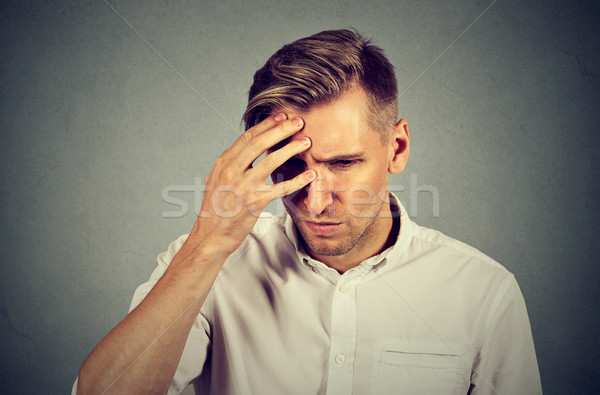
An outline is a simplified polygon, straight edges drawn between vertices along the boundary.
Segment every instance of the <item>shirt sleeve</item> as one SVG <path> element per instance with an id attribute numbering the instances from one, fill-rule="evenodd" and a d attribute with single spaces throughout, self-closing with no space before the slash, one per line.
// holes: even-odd
<path id="1" fill-rule="evenodd" d="M 491 307 L 489 317 L 483 327 L 481 344 L 472 371 L 471 387 L 468 393 L 474 395 L 483 395 L 542 394 L 542 390 L 537 360 L 528 316 L 523 296 L 514 277 L 510 276 L 502 284 Z"/>

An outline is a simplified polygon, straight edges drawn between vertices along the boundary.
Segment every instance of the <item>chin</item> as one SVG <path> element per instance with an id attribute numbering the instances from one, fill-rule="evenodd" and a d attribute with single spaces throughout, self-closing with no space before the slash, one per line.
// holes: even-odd
<path id="1" fill-rule="evenodd" d="M 301 229 L 300 232 L 305 244 L 309 248 L 312 253 L 325 256 L 339 256 L 347 253 L 354 248 L 356 242 L 352 242 L 349 238 L 341 240 L 337 239 L 319 237 L 308 233 L 308 231 Z"/>

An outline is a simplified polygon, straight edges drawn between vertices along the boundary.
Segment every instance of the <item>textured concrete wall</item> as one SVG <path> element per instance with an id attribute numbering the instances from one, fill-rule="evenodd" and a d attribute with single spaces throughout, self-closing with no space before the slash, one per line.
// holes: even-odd
<path id="1" fill-rule="evenodd" d="M 389 180 L 418 223 L 435 228 L 472 245 L 504 264 L 518 278 L 528 306 L 546 394 L 589 393 L 598 388 L 598 243 L 598 165 L 595 157 L 599 128 L 600 57 L 597 2 L 440 0 L 434 1 L 293 1 L 151 2 L 114 0 L 106 1 L 0 1 L 0 252 L 1 393 L 66 393 L 84 357 L 125 314 L 135 286 L 145 280 L 155 265 L 155 257 L 176 236 L 189 230 L 194 220 L 194 193 L 181 188 L 170 194 L 190 204 L 187 216 L 169 217 L 178 207 L 162 200 L 165 187 L 190 185 L 207 174 L 214 160 L 236 137 L 253 72 L 282 44 L 322 30 L 353 26 L 383 47 L 396 68 L 401 93 L 400 114 L 409 121 L 413 146 L 407 170 Z M 438 191 L 439 205 L 427 189 Z"/>

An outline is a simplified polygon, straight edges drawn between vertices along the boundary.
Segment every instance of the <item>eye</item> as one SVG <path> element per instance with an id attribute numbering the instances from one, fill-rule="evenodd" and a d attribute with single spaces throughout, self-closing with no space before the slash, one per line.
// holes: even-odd
<path id="1" fill-rule="evenodd" d="M 339 168 L 346 168 L 351 166 L 357 163 L 359 161 L 357 160 L 336 160 L 329 163 L 334 167 Z"/>

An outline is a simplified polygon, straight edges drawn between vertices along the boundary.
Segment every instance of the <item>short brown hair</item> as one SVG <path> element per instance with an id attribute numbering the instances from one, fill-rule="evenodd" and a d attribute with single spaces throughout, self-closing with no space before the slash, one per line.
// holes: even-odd
<path id="1" fill-rule="evenodd" d="M 397 84 L 393 66 L 385 56 L 382 49 L 374 45 L 370 41 L 354 31 L 345 29 L 325 31 L 298 40 L 284 46 L 271 57 L 262 68 L 255 73 L 254 80 L 249 92 L 249 100 L 243 119 L 246 129 L 258 124 L 278 108 L 290 108 L 301 112 L 308 111 L 318 105 L 326 104 L 334 100 L 357 83 L 365 90 L 369 99 L 369 112 L 378 130 L 385 136 L 398 117 L 398 97 Z"/>

